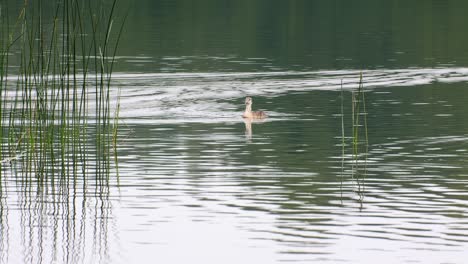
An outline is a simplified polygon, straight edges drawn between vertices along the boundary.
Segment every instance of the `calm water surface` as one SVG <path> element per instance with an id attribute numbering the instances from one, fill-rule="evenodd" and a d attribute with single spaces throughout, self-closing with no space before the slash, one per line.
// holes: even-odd
<path id="1" fill-rule="evenodd" d="M 424 4 L 414 15 L 417 5 L 399 1 L 376 4 L 360 0 L 365 8 L 356 10 L 344 1 L 322 4 L 311 1 L 273 2 L 270 10 L 265 8 L 269 1 L 205 1 L 198 7 L 185 1 L 144 1 L 131 12 L 128 35 L 140 41 L 124 42 L 117 72 L 114 76 L 114 95 L 121 89 L 121 128 L 119 144 L 119 176 L 112 175 L 104 182 L 96 178 L 54 179 L 45 184 L 23 179 L 20 166 L 3 164 L 0 191 L 0 263 L 377 263 L 464 263 L 468 255 L 468 121 L 467 117 L 468 71 L 466 47 L 467 37 L 457 25 L 467 22 L 459 7 L 451 2 Z M 362 69 L 367 97 L 369 141 L 366 175 L 351 175 L 351 148 L 347 146 L 343 163 L 341 143 L 341 81 L 344 88 L 345 133 L 349 137 L 351 125 L 351 90 L 356 87 Z M 240 117 L 245 95 L 254 97 L 254 108 L 266 110 L 270 117 L 262 122 L 247 123 Z M 418 27 L 431 32 L 433 42 L 430 47 L 418 37 Z M 356 20 L 364 11 L 373 11 L 369 16 Z M 416 22 L 403 27 L 411 15 Z M 316 43 L 317 35 L 325 42 Z M 356 40 L 346 45 L 341 41 Z"/>

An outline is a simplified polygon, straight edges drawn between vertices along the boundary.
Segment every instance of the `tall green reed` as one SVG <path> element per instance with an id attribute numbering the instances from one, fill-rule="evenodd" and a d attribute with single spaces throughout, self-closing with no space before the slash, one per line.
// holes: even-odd
<path id="1" fill-rule="evenodd" d="M 367 118 L 367 114 L 365 93 L 363 85 L 363 78 L 361 72 L 360 76 L 357 91 L 352 90 L 352 117 L 353 125 L 352 140 L 353 152 L 354 160 L 357 161 L 362 151 L 366 155 L 368 148 L 368 139 Z M 364 129 L 364 142 L 360 137 L 362 133 L 361 129 Z M 362 144 L 365 148 L 364 151 L 360 148 Z M 361 117 L 363 120 L 363 124 L 361 124 Z"/>
<path id="2" fill-rule="evenodd" d="M 0 54 L 0 117 L 1 159 L 6 155 L 11 158 L 20 153 L 24 153 L 24 167 L 28 173 L 42 179 L 59 176 L 66 180 L 69 176 L 86 175 L 90 164 L 97 175 L 107 175 L 111 167 L 110 150 L 113 142 L 112 138 L 116 138 L 117 118 L 111 123 L 111 79 L 117 48 L 122 34 L 123 20 L 120 21 L 120 29 L 115 34 L 113 29 L 116 17 L 117 0 L 105 1 L 62 0 L 49 2 L 42 1 L 24 2 L 15 21 L 14 25 L 11 29 L 9 13 L 0 13 L 3 24 L 1 35 L 2 39 Z M 8 70 L 12 67 L 9 60 L 12 56 L 17 63 L 13 74 Z M 7 8 L 6 1 L 1 2 L 2 11 Z M 3 147 L 8 145 L 8 152 Z M 9 54 L 13 49 L 14 55 Z"/>
<path id="3" fill-rule="evenodd" d="M 366 92 L 364 88 L 362 72 L 359 77 L 359 81 L 357 89 L 351 91 L 351 136 L 347 138 L 345 134 L 345 126 L 344 97 L 343 84 L 341 81 L 341 128 L 342 162 L 341 174 L 343 176 L 345 169 L 346 151 L 345 153 L 346 139 L 350 139 L 351 153 L 351 168 L 350 170 L 351 178 L 356 180 L 358 187 L 358 193 L 362 201 L 364 189 L 363 181 L 367 175 L 367 158 L 369 150 L 368 125 L 367 120 L 368 113 L 366 105 Z"/>

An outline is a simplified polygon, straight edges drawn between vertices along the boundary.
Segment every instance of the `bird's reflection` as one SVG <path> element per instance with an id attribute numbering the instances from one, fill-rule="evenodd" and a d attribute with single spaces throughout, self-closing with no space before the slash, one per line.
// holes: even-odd
<path id="1" fill-rule="evenodd" d="M 245 136 L 247 140 L 247 141 L 251 141 L 253 136 L 253 131 L 252 126 L 253 128 L 253 124 L 260 124 L 266 122 L 262 119 L 257 119 L 247 118 L 243 118 L 243 119 L 245 126 Z"/>
<path id="2" fill-rule="evenodd" d="M 252 138 L 252 119 L 247 118 L 243 118 L 245 126 L 245 135 L 247 140 L 250 141 Z"/>

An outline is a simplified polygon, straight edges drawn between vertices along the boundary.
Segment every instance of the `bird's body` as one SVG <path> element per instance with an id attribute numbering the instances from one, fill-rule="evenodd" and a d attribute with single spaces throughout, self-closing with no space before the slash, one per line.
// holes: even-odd
<path id="1" fill-rule="evenodd" d="M 244 112 L 242 116 L 243 118 L 256 119 L 263 119 L 267 117 L 266 113 L 263 111 L 252 111 L 252 98 L 250 97 L 246 97 L 245 102 L 246 107 Z"/>

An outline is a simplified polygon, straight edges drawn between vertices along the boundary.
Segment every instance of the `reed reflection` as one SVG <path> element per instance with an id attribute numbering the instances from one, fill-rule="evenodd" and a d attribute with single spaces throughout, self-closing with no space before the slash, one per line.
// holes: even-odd
<path id="1" fill-rule="evenodd" d="M 243 119 L 245 126 L 245 135 L 247 140 L 250 141 L 251 141 L 252 137 L 252 119 L 245 118 Z"/>
<path id="2" fill-rule="evenodd" d="M 0 225 L 0 263 L 8 263 L 8 256 L 7 252 L 9 251 L 8 243 L 7 242 L 9 238 L 9 226 L 7 214 L 8 212 L 8 206 L 6 202 L 6 194 L 4 190 L 6 182 L 3 179 L 4 172 L 3 171 L 3 165 L 0 169 Z"/>
<path id="3" fill-rule="evenodd" d="M 0 263 L 93 263 L 110 262 L 109 232 L 113 217 L 112 206 L 110 200 L 110 193 L 111 177 L 93 174 L 81 175 L 74 175 L 74 177 L 53 177 L 43 180 L 21 170 L 12 169 L 16 164 L 12 164 L 13 167 L 3 171 L 1 179 L 0 195 Z M 118 239 L 118 235 L 112 237 L 113 243 Z M 19 255 L 21 259 L 11 259 Z"/>

